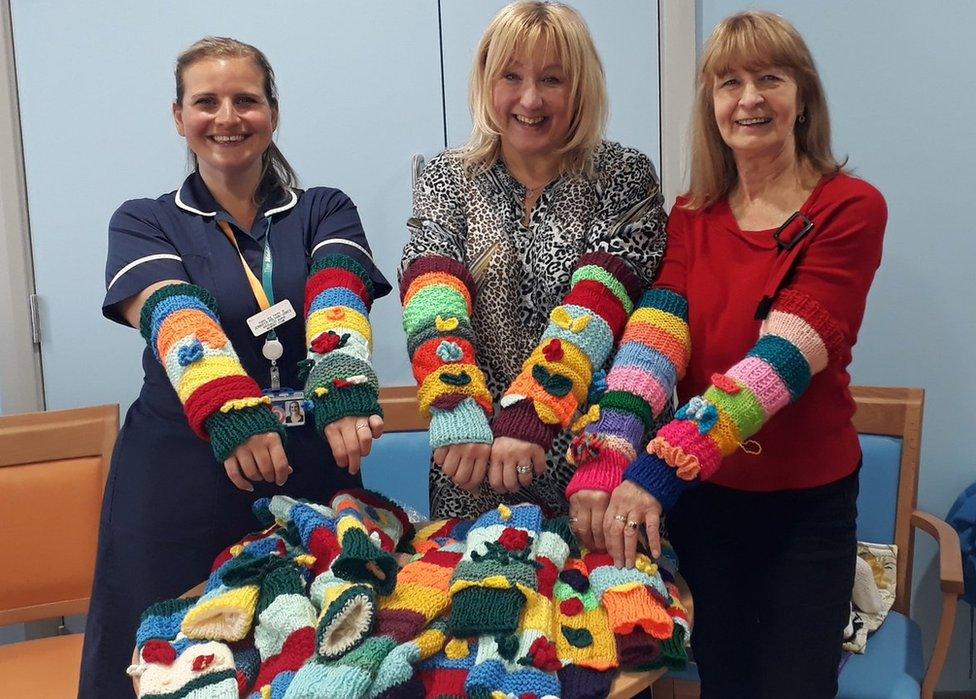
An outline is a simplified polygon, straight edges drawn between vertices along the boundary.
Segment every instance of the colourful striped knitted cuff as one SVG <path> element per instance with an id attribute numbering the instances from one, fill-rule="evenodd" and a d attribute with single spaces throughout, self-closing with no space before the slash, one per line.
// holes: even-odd
<path id="1" fill-rule="evenodd" d="M 601 411 L 610 410 L 616 410 L 634 415 L 640 420 L 645 430 L 651 429 L 654 419 L 651 407 L 641 398 L 631 393 L 624 391 L 608 391 L 600 400 Z"/>
<path id="2" fill-rule="evenodd" d="M 158 308 L 169 299 L 183 296 L 192 298 L 199 302 L 203 308 L 215 316 L 218 312 L 216 300 L 207 290 L 195 285 L 182 283 L 163 286 L 154 292 L 145 302 L 140 314 L 140 332 L 145 341 L 156 351 L 153 333 L 158 331 L 158 327 L 154 328 L 155 322 L 158 322 L 158 318 L 154 319 Z"/>
<path id="3" fill-rule="evenodd" d="M 492 424 L 492 431 L 495 437 L 508 437 L 539 445 L 547 453 L 560 430 L 559 425 L 547 424 L 541 420 L 533 406 L 531 399 L 521 400 L 501 409 Z"/>
<path id="4" fill-rule="evenodd" d="M 675 470 L 668 465 L 664 460 L 654 455 L 643 453 L 625 470 L 624 478 L 633 482 L 653 495 L 661 504 L 665 512 L 670 511 L 682 493 L 695 485 L 698 481 L 686 481 L 677 477 Z"/>
<path id="5" fill-rule="evenodd" d="M 429 429 L 430 445 L 432 449 L 455 444 L 475 443 L 492 444 L 493 434 L 484 410 L 471 398 L 464 398 L 454 408 L 446 409 L 431 408 L 431 420 Z"/>
<path id="6" fill-rule="evenodd" d="M 636 303 L 641 294 L 643 283 L 641 279 L 633 270 L 630 264 L 621 257 L 607 252 L 597 251 L 583 254 L 578 260 L 576 266 L 577 270 L 590 265 L 601 267 L 611 274 L 623 287 L 628 299 L 632 305 Z"/>
<path id="7" fill-rule="evenodd" d="M 540 340 L 540 347 L 546 345 L 554 339 L 574 345 L 584 352 L 590 360 L 591 367 L 600 367 L 613 347 L 614 339 L 613 332 L 605 320 L 594 313 L 590 309 L 580 306 L 564 304 L 555 308 L 550 314 L 550 321 Z"/>
<path id="8" fill-rule="evenodd" d="M 469 318 L 464 318 L 458 318 L 458 324 L 450 330 L 441 330 L 434 324 L 419 328 L 413 333 L 407 336 L 408 355 L 412 357 L 421 346 L 428 341 L 435 338 L 453 341 L 466 341 L 474 345 L 475 337 Z"/>
<path id="9" fill-rule="evenodd" d="M 312 264 L 309 274 L 310 278 L 322 270 L 337 269 L 343 269 L 353 273 L 361 280 L 371 298 L 375 297 L 375 290 L 370 276 L 363 266 L 349 256 L 333 254 L 321 257 Z"/>
<path id="10" fill-rule="evenodd" d="M 322 270 L 309 278 L 306 284 L 306 292 L 303 310 L 303 316 L 307 318 L 313 301 L 326 291 L 335 288 L 344 288 L 355 294 L 369 310 L 371 306 L 373 297 L 370 289 L 356 273 L 344 268 L 333 267 L 328 269 Z"/>

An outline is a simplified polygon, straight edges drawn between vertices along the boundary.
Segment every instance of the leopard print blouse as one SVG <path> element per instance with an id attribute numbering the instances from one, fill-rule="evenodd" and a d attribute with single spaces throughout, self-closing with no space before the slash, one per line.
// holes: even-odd
<path id="1" fill-rule="evenodd" d="M 523 220 L 526 190 L 510 173 L 501 159 L 485 173 L 469 179 L 458 150 L 445 150 L 426 166 L 413 191 L 413 217 L 408 221 L 409 237 L 401 258 L 400 275 L 414 260 L 431 255 L 445 256 L 465 263 L 478 285 L 472 319 L 478 361 L 496 404 L 540 339 L 551 311 L 568 294 L 572 268 L 583 252 L 606 251 L 625 259 L 649 286 L 664 254 L 666 217 L 658 180 L 652 162 L 639 151 L 605 140 L 594 155 L 594 177 L 565 176 L 549 184 L 541 194 L 526 225 Z M 544 474 L 517 494 L 497 494 L 486 483 L 477 497 L 459 489 L 433 463 L 430 472 L 431 517 L 474 516 L 503 503 L 532 501 L 559 515 L 568 511 L 564 491 L 573 471 L 564 458 L 571 435 L 568 430 L 557 437 L 547 457 L 548 466 Z"/>

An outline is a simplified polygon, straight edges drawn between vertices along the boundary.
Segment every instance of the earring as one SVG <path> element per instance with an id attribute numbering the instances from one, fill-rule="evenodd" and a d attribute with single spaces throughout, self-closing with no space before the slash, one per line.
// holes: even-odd
<path id="1" fill-rule="evenodd" d="M 798 122 L 802 124 L 806 122 L 806 116 L 805 114 L 801 114 L 798 118 Z"/>

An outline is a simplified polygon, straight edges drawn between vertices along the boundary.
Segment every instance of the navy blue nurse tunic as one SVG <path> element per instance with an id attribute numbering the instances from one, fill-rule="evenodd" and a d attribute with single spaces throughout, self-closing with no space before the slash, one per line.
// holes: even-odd
<path id="1" fill-rule="evenodd" d="M 259 497 L 281 493 L 326 502 L 336 490 L 360 485 L 360 479 L 337 467 L 326 440 L 316 434 L 311 416 L 304 426 L 288 428 L 285 449 L 293 472 L 283 487 L 257 481 L 253 494 L 235 488 L 207 444 L 191 432 L 179 400 L 163 368 L 147 347 L 143 354 L 144 381 L 139 397 L 130 407 L 116 443 L 103 501 L 94 586 L 85 634 L 80 693 L 81 699 L 132 696 L 131 681 L 126 675 L 140 613 L 154 601 L 176 597 L 206 578 L 213 560 L 221 550 L 258 526 L 249 507 Z M 260 280 L 265 240 L 271 241 L 274 301 L 289 299 L 298 316 L 275 329 L 285 351 L 278 363 L 283 387 L 302 388 L 295 374 L 297 363 L 306 357 L 303 309 L 305 283 L 311 263 L 325 254 L 347 254 L 369 271 L 378 298 L 392 289 L 374 263 L 355 205 L 337 189 L 279 190 L 268 195 L 250 230 L 245 232 L 215 201 L 200 176 L 193 172 L 178 190 L 157 198 L 127 201 L 116 211 L 110 223 L 104 315 L 126 325 L 116 305 L 156 282 L 173 278 L 201 286 L 214 294 L 223 326 L 248 374 L 266 389 L 270 384 L 270 364 L 261 354 L 264 337 L 254 337 L 244 321 L 260 310 L 235 249 L 218 227 L 218 220 L 229 223 L 248 265 Z"/>

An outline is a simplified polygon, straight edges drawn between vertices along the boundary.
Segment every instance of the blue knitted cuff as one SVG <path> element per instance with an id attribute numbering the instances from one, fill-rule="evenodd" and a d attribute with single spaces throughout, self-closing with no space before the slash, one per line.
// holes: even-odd
<path id="1" fill-rule="evenodd" d="M 476 443 L 492 444 L 494 437 L 485 412 L 472 398 L 466 398 L 455 407 L 448 410 L 431 407 L 431 420 L 429 429 L 430 443 L 432 449 L 455 444 Z"/>
<path id="2" fill-rule="evenodd" d="M 633 482 L 651 493 L 661 504 L 665 512 L 669 511 L 685 491 L 696 485 L 698 481 L 686 481 L 678 477 L 675 470 L 663 460 L 656 456 L 645 452 L 640 455 L 627 469 L 624 473 L 624 478 Z"/>

